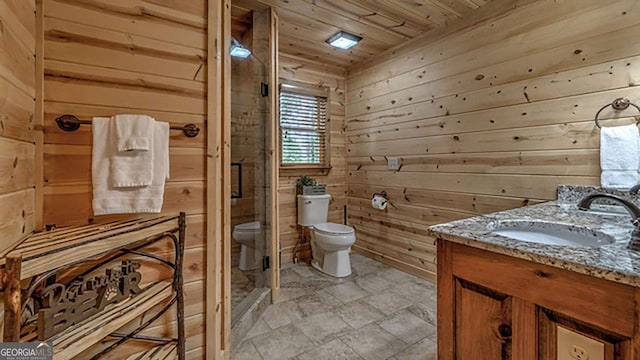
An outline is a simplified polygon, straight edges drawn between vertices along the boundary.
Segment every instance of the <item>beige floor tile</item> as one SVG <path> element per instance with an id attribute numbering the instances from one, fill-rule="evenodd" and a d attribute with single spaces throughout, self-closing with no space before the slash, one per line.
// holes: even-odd
<path id="1" fill-rule="evenodd" d="M 315 346 L 302 332 L 293 325 L 289 325 L 258 336 L 251 340 L 258 352 L 264 360 L 282 360 L 289 359 L 314 348 Z"/>
<path id="2" fill-rule="evenodd" d="M 310 290 L 303 288 L 288 288 L 281 287 L 280 289 L 279 296 L 276 302 L 279 303 L 288 301 L 308 294 Z"/>
<path id="3" fill-rule="evenodd" d="M 402 310 L 391 317 L 379 322 L 379 325 L 386 330 L 400 339 L 409 344 L 413 344 L 421 340 L 426 337 L 433 335 L 436 331 L 436 327 L 433 325 L 417 317 L 408 311 L 406 310 Z"/>
<path id="4" fill-rule="evenodd" d="M 305 279 L 292 267 L 293 268 L 281 269 L 280 274 L 281 283 L 284 283 L 282 284 L 303 280 L 301 279 Z"/>
<path id="5" fill-rule="evenodd" d="M 418 278 L 412 275 L 394 268 L 386 267 L 385 270 L 379 273 L 380 276 L 388 280 L 393 282 L 395 284 L 402 284 L 406 282 L 419 280 Z"/>
<path id="6" fill-rule="evenodd" d="M 345 278 L 334 278 L 311 268 L 306 264 L 286 265 L 282 272 L 281 297 L 277 304 L 271 305 L 250 331 L 245 341 L 232 355 L 232 360 L 269 360 L 273 359 L 318 360 L 351 359 L 436 360 L 436 308 L 435 287 L 431 282 L 420 279 L 358 254 L 352 254 L 353 275 Z"/>
<path id="7" fill-rule="evenodd" d="M 298 356 L 296 360 L 361 360 L 362 358 L 352 349 L 338 339 L 334 339 L 334 340 L 306 353 Z"/>
<path id="8" fill-rule="evenodd" d="M 368 297 L 363 299 L 368 303 L 387 315 L 389 315 L 408 307 L 412 305 L 411 301 L 395 293 L 389 291 L 385 291 Z"/>
<path id="9" fill-rule="evenodd" d="M 259 335 L 263 334 L 272 330 L 264 320 L 263 318 L 259 318 L 252 327 L 247 334 L 245 338 L 245 339 L 249 339 Z"/>
<path id="10" fill-rule="evenodd" d="M 437 360 L 437 345 L 434 341 L 429 338 L 425 338 L 419 342 L 403 350 L 395 355 L 395 359 L 400 360 Z"/>
<path id="11" fill-rule="evenodd" d="M 354 280 L 357 285 L 366 290 L 372 293 L 378 293 L 376 292 L 386 291 L 396 285 L 392 282 L 374 273 L 358 277 Z"/>
<path id="12" fill-rule="evenodd" d="M 397 286 L 393 287 L 390 291 L 402 296 L 408 299 L 413 303 L 420 303 L 436 297 L 436 289 L 434 285 L 426 283 L 422 281 L 419 282 L 415 281 L 409 281 Z"/>
<path id="13" fill-rule="evenodd" d="M 407 344 L 402 341 L 376 324 L 374 323 L 345 335 L 340 338 L 344 343 L 350 347 L 363 358 L 366 360 L 384 360 L 406 348 Z"/>
<path id="14" fill-rule="evenodd" d="M 236 350 L 232 351 L 231 356 L 231 360 L 261 360 L 262 358 L 254 346 L 250 341 L 245 341 L 240 344 Z"/>
<path id="15" fill-rule="evenodd" d="M 320 290 L 318 291 L 294 300 L 297 304 L 304 318 L 305 317 L 321 313 L 332 312 L 337 307 L 343 303 L 325 290 Z"/>
<path id="16" fill-rule="evenodd" d="M 425 300 L 426 301 L 416 303 L 407 309 L 411 312 L 411 313 L 420 318 L 434 325 L 436 324 L 437 318 L 437 312 L 436 301 L 435 296 L 434 298 Z"/>
<path id="17" fill-rule="evenodd" d="M 306 279 L 313 278 L 322 278 L 320 273 L 315 269 L 311 267 L 312 266 L 297 264 L 299 265 L 292 268 L 295 272 L 296 272 L 302 277 Z"/>
<path id="18" fill-rule="evenodd" d="M 339 300 L 343 302 L 348 302 L 362 298 L 371 294 L 365 290 L 354 282 L 345 282 L 347 283 L 338 284 L 327 288 L 326 290 L 332 295 Z"/>
<path id="19" fill-rule="evenodd" d="M 291 324 L 293 322 L 299 321 L 303 316 L 302 311 L 298 308 L 296 300 L 290 300 L 290 301 L 274 304 L 268 307 L 262 317 L 269 326 L 270 328 L 274 329 Z"/>
<path id="20" fill-rule="evenodd" d="M 313 342 L 317 344 L 323 344 L 329 341 L 338 335 L 341 335 L 354 329 L 350 326 L 338 316 L 332 313 L 322 313 L 320 314 L 314 315 L 301 321 L 294 325 L 300 330 Z"/>
<path id="21" fill-rule="evenodd" d="M 385 265 L 373 260 L 367 259 L 360 261 L 353 261 L 351 262 L 353 274 L 357 276 L 363 276 L 369 274 L 375 273 L 376 274 L 381 272 L 388 268 Z"/>
<path id="22" fill-rule="evenodd" d="M 373 306 L 363 300 L 355 300 L 357 301 L 350 302 L 337 309 L 338 315 L 353 328 L 357 329 L 384 318 L 385 315 Z"/>

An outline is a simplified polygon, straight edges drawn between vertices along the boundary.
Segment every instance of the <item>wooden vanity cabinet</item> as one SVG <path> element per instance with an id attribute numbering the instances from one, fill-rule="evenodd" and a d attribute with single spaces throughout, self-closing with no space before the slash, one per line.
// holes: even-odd
<path id="1" fill-rule="evenodd" d="M 518 360 L 539 359 L 557 359 L 557 331 L 559 326 L 593 339 L 603 344 L 606 360 L 622 359 L 633 360 L 640 359 L 640 329 L 638 317 L 640 294 L 637 288 L 627 285 L 517 258 L 438 239 L 438 359 L 514 359 Z"/>

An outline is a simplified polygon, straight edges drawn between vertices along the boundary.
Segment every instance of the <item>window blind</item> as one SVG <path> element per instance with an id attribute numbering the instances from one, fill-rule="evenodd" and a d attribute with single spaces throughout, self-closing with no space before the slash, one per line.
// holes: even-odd
<path id="1" fill-rule="evenodd" d="M 327 98 L 325 97 L 280 90 L 280 124 L 281 146 L 281 162 L 282 166 L 291 165 L 322 165 L 326 164 L 327 126 Z"/>

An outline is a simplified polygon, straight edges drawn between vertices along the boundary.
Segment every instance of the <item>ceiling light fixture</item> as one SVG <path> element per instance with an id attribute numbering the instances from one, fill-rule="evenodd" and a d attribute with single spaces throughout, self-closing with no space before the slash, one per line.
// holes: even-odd
<path id="1" fill-rule="evenodd" d="M 242 59 L 246 58 L 251 55 L 251 51 L 237 41 L 236 39 L 232 38 L 231 40 L 231 44 L 230 55 L 233 57 L 244 58 Z"/>
<path id="2" fill-rule="evenodd" d="M 362 38 L 362 37 L 355 35 L 342 31 L 340 31 L 334 35 L 329 38 L 326 42 L 332 46 L 338 48 L 346 50 L 356 45 Z"/>

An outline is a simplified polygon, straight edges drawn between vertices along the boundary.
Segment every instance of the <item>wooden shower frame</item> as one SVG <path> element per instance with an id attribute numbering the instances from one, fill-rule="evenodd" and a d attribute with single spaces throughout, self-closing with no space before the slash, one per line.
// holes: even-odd
<path id="1" fill-rule="evenodd" d="M 231 0 L 208 0 L 208 64 L 207 141 L 207 207 L 206 277 L 205 325 L 206 343 L 206 359 L 229 359 L 230 355 L 231 310 L 230 297 L 231 265 L 231 65 L 230 56 L 231 34 Z M 271 262 L 269 279 L 273 303 L 279 295 L 279 272 L 280 264 L 278 240 L 279 236 L 278 217 L 279 150 L 276 136 L 270 136 L 267 148 L 268 161 L 272 169 L 269 181 L 270 220 L 271 228 L 268 248 Z M 269 51 L 272 65 L 269 70 L 270 108 L 270 130 L 272 134 L 277 134 L 278 102 L 274 93 L 277 89 L 278 69 L 278 46 L 277 17 L 272 8 L 270 14 L 270 42 Z"/>

